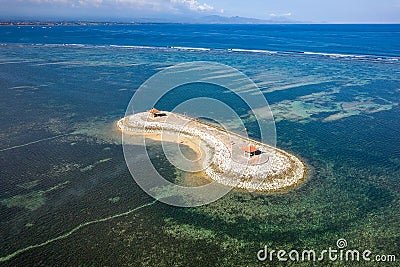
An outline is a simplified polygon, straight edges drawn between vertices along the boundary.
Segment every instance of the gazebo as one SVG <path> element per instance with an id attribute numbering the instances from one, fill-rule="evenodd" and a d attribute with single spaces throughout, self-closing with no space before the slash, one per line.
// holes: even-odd
<path id="1" fill-rule="evenodd" d="M 258 148 L 252 145 L 248 145 L 250 146 L 243 147 L 242 150 L 246 153 L 244 154 L 249 154 L 250 157 L 252 157 L 252 156 L 260 154 L 261 152 Z"/>
<path id="2" fill-rule="evenodd" d="M 164 116 L 167 114 L 163 113 L 157 109 L 153 108 L 152 109 L 147 111 L 152 114 L 153 114 L 154 117 Z"/>

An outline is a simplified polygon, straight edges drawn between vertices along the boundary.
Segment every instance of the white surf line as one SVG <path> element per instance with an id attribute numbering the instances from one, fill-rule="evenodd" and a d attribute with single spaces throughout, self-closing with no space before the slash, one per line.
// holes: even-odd
<path id="1" fill-rule="evenodd" d="M 75 134 L 73 133 L 69 133 L 67 134 L 63 134 L 51 137 L 38 140 L 30 142 L 25 144 L 14 146 L 8 148 L 0 149 L 0 152 L 6 151 L 18 148 L 27 146 L 33 144 L 45 141 L 54 139 L 65 136 Z"/>
<path id="2" fill-rule="evenodd" d="M 68 237 L 77 231 L 84 227 L 97 223 L 103 222 L 120 217 L 122 217 L 130 214 L 145 207 L 150 206 L 158 202 L 158 199 L 157 199 L 153 201 L 142 205 L 126 212 L 114 215 L 104 218 L 91 221 L 81 224 L 64 234 L 48 240 L 42 243 L 29 246 L 18 250 L 6 256 L 2 257 L 0 257 L 0 262 L 4 262 L 9 260 L 14 257 L 22 253 L 30 250 L 36 248 L 42 247 L 59 240 L 64 239 Z"/>

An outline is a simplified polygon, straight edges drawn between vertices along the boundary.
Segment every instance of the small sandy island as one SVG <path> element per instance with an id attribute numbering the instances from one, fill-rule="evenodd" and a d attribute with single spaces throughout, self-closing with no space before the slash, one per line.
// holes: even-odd
<path id="1" fill-rule="evenodd" d="M 119 120 L 116 125 L 124 134 L 143 135 L 148 138 L 160 141 L 179 143 L 189 146 L 199 156 L 197 160 L 201 161 L 202 168 L 209 178 L 223 185 L 254 191 L 277 191 L 296 186 L 304 180 L 306 175 L 306 168 L 302 161 L 290 153 L 225 130 L 212 124 L 180 114 L 163 111 L 151 110 L 152 111 L 133 114 Z"/>

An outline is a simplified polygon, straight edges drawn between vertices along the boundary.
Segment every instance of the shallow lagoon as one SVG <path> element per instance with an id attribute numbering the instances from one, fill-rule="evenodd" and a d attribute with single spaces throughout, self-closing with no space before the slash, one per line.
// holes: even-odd
<path id="1" fill-rule="evenodd" d="M 378 254 L 397 254 L 399 245 L 400 173 L 400 67 L 399 63 L 299 55 L 278 55 L 213 51 L 188 51 L 87 47 L 6 46 L 0 48 L 0 111 L 0 200 L 1 228 L 0 258 L 25 247 L 57 237 L 86 222 L 125 212 L 153 201 L 134 182 L 125 164 L 119 137 L 113 123 L 124 115 L 129 100 L 136 88 L 154 73 L 176 63 L 198 60 L 217 61 L 237 68 L 256 81 L 267 98 L 275 115 L 277 131 L 277 146 L 292 152 L 304 159 L 311 168 L 310 177 L 305 184 L 288 192 L 276 194 L 261 194 L 233 191 L 213 204 L 196 208 L 175 208 L 157 202 L 125 216 L 87 226 L 65 238 L 20 254 L 7 261 L 4 265 L 62 264 L 155 266 L 187 265 L 258 265 L 256 252 L 266 245 L 274 249 L 311 248 L 318 250 L 334 247 L 338 238 L 346 238 L 350 248 L 369 249 Z M 155 163 L 171 181 L 185 179 L 158 153 L 162 147 L 154 143 L 149 149 Z"/>

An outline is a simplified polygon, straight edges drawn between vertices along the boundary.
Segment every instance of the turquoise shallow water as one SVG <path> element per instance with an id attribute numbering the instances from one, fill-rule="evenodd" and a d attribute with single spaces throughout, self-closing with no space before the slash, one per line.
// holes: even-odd
<path id="1" fill-rule="evenodd" d="M 0 215 L 0 234 L 4 240 L 0 244 L 0 257 L 64 234 L 81 224 L 131 210 L 153 201 L 134 182 L 125 164 L 119 137 L 112 123 L 123 116 L 131 96 L 140 84 L 158 71 L 177 63 L 202 60 L 219 62 L 239 69 L 256 82 L 269 102 L 276 121 L 278 146 L 299 155 L 310 167 L 310 178 L 300 187 L 282 194 L 261 194 L 233 191 L 218 201 L 204 207 L 181 209 L 155 202 L 125 216 L 95 223 L 79 229 L 66 237 L 43 246 L 27 250 L 3 263 L 10 266 L 54 264 L 69 265 L 219 266 L 258 265 L 256 252 L 266 245 L 274 249 L 324 249 L 336 246 L 336 239 L 345 238 L 352 249 L 369 249 L 377 254 L 398 254 L 399 243 L 400 173 L 400 65 L 394 60 L 364 60 L 342 57 L 311 56 L 298 54 L 234 53 L 225 50 L 199 51 L 168 49 L 85 46 L 8 45 L 0 47 Z M 182 173 L 174 169 L 160 154 L 160 145 L 152 144 L 149 151 L 157 168 L 171 180 L 181 180 Z M 323 262 L 327 265 L 343 266 L 344 262 Z M 366 266 L 363 262 L 350 262 L 347 266 Z M 309 262 L 298 263 L 288 262 L 294 266 L 301 265 L 308 266 Z M 244 115 L 249 111 L 239 108 Z"/>

